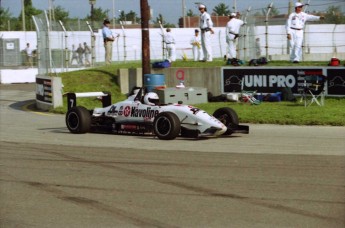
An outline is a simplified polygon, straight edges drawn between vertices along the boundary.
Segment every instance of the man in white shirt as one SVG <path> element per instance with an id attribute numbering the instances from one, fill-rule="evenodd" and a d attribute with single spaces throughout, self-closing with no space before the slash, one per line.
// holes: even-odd
<path id="1" fill-rule="evenodd" d="M 192 44 L 192 49 L 193 53 L 194 61 L 201 61 L 202 59 L 201 38 L 199 34 L 199 30 L 197 29 L 195 30 L 195 34 L 192 38 L 190 42 L 191 46 Z"/>
<path id="2" fill-rule="evenodd" d="M 27 43 L 27 47 L 25 49 L 26 54 L 27 58 L 27 65 L 32 68 L 33 66 L 33 51 L 30 47 L 30 45 L 31 44 Z"/>
<path id="3" fill-rule="evenodd" d="M 177 61 L 176 60 L 176 53 L 175 40 L 171 32 L 171 29 L 167 27 L 166 32 L 164 35 L 164 42 L 166 43 L 166 47 L 168 54 L 168 58 L 169 62 Z"/>
<path id="4" fill-rule="evenodd" d="M 302 56 L 303 31 L 304 27 L 306 21 L 317 21 L 325 18 L 322 16 L 316 16 L 312 15 L 302 12 L 303 4 L 299 2 L 296 2 L 295 5 L 295 12 L 294 12 L 290 14 L 286 24 L 287 37 L 290 43 L 290 61 L 294 63 L 298 63 L 302 60 Z"/>
<path id="5" fill-rule="evenodd" d="M 236 40 L 239 36 L 239 33 L 241 26 L 245 23 L 241 20 L 236 18 L 236 13 L 231 13 L 230 17 L 229 15 L 229 20 L 226 26 L 226 41 L 228 45 L 227 56 L 230 59 L 236 59 L 236 47 L 237 43 Z"/>
<path id="6" fill-rule="evenodd" d="M 212 52 L 211 35 L 214 34 L 213 27 L 213 23 L 211 17 L 207 12 L 206 6 L 202 4 L 199 5 L 199 10 L 201 14 L 200 17 L 200 22 L 201 38 L 201 42 L 204 58 L 205 59 L 202 60 L 211 62 L 213 59 Z"/>

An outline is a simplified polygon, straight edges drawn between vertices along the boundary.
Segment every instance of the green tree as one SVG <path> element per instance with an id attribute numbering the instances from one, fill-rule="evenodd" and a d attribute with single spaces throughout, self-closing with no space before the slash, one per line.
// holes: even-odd
<path id="1" fill-rule="evenodd" d="M 214 7 L 213 12 L 218 15 L 221 16 L 226 16 L 230 14 L 230 11 L 228 6 L 223 3 L 222 3 L 218 4 L 218 5 Z"/>
<path id="2" fill-rule="evenodd" d="M 69 12 L 65 10 L 65 9 L 60 6 L 58 6 L 54 8 L 54 18 L 56 21 L 60 21 L 59 20 L 63 22 L 64 23 L 66 23 L 67 20 L 69 20 Z"/>
<path id="3" fill-rule="evenodd" d="M 127 18 L 125 17 L 127 17 L 124 11 L 121 11 L 121 12 L 118 17 L 118 20 L 121 21 L 127 21 Z"/>
<path id="4" fill-rule="evenodd" d="M 11 12 L 10 14 L 9 9 L 5 9 L 2 7 L 0 7 L 0 31 L 8 30 L 8 21 L 10 21 L 12 16 L 11 17 Z"/>
<path id="5" fill-rule="evenodd" d="M 190 8 L 187 12 L 186 16 L 189 17 L 194 17 L 198 15 L 194 14 L 194 13 Z"/>
<path id="6" fill-rule="evenodd" d="M 160 22 L 163 26 L 165 23 L 165 21 L 161 13 L 160 15 L 159 13 L 158 18 L 157 16 L 155 20 L 153 20 L 154 27 L 159 28 L 160 26 Z"/>
<path id="7" fill-rule="evenodd" d="M 274 6 L 272 6 L 269 16 L 276 16 L 280 14 L 279 10 Z M 266 15 L 268 10 L 268 6 L 267 8 L 263 8 L 262 10 L 262 14 L 260 15 Z"/>
<path id="8" fill-rule="evenodd" d="M 175 24 L 167 23 L 165 23 L 164 26 L 166 28 L 174 28 L 177 26 Z"/>
<path id="9" fill-rule="evenodd" d="M 166 28 L 173 28 L 177 27 L 173 24 L 167 23 L 164 19 L 162 15 L 163 14 L 159 14 L 157 18 L 155 19 L 157 20 L 153 20 L 153 24 L 155 25 L 153 25 L 155 28 L 159 28 L 160 26 L 159 22 L 161 22 L 163 27 Z"/>
<path id="10" fill-rule="evenodd" d="M 93 11 L 93 20 L 96 21 L 102 21 L 103 23 L 103 20 L 108 18 L 109 20 L 109 9 L 105 10 L 104 10 L 100 7 L 98 8 L 94 8 Z M 85 19 L 91 21 L 91 16 L 89 13 Z"/>
<path id="11" fill-rule="evenodd" d="M 325 15 L 325 20 L 322 21 L 322 23 L 329 24 L 345 24 L 345 17 L 340 7 L 336 6 L 329 6 L 327 10 Z"/>
<path id="12" fill-rule="evenodd" d="M 25 30 L 33 30 L 35 29 L 33 25 L 32 16 L 38 15 L 42 13 L 43 13 L 43 11 L 35 8 L 35 7 L 32 6 L 32 1 L 30 0 L 24 0 L 25 24 Z M 18 22 L 16 26 L 16 30 L 22 30 L 23 25 L 22 14 L 22 10 L 20 14 L 18 17 Z"/>
<path id="13" fill-rule="evenodd" d="M 126 14 L 126 17 L 127 21 L 132 21 L 133 24 L 141 22 L 140 21 L 140 19 L 135 12 L 131 10 L 130 12 Z"/>

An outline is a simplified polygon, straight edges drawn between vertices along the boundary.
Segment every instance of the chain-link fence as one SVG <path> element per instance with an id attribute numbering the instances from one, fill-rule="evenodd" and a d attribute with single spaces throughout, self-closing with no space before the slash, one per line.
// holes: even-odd
<path id="1" fill-rule="evenodd" d="M 287 17 L 293 10 L 293 8 L 280 8 L 277 10 L 289 13 L 285 14 L 271 16 L 271 10 L 273 5 L 272 3 L 265 8 L 253 10 L 248 9 L 247 12 L 243 12 L 241 18 L 247 23 L 242 27 L 241 32 L 242 37 L 238 42 L 239 58 L 247 60 L 254 57 L 263 56 L 279 60 L 283 59 L 288 60 L 285 55 L 289 54 L 289 43 L 287 39 L 286 24 Z M 320 24 L 320 22 L 307 22 L 305 26 L 304 33 L 303 54 L 331 54 L 332 56 L 336 56 L 340 54 L 345 54 L 345 24 Z M 316 56 L 310 59 L 318 60 L 326 60 Z M 304 9 L 307 10 L 309 6 L 305 6 Z M 329 6 L 330 3 L 326 3 L 325 6 Z M 339 4 L 345 4 L 344 2 Z"/>
<path id="2" fill-rule="evenodd" d="M 98 21 L 90 22 L 83 20 L 75 20 L 64 23 L 57 21 L 50 21 L 46 13 L 33 17 L 33 21 L 36 28 L 37 37 L 33 36 L 33 32 L 1 32 L 2 39 L 19 38 L 19 47 L 22 52 L 27 42 L 32 43 L 31 47 L 35 49 L 35 44 L 37 44 L 35 59 L 39 64 L 39 74 L 53 73 L 57 71 L 67 71 L 91 66 L 104 64 L 105 52 L 102 34 L 102 22 Z M 241 13 L 241 19 L 247 23 L 241 28 L 238 40 L 238 58 L 248 61 L 259 56 L 264 56 L 276 60 L 289 60 L 289 44 L 286 35 L 285 25 L 288 13 L 293 9 L 283 8 L 278 9 L 285 14 L 274 16 L 269 10 L 269 6 L 253 10 L 249 9 Z M 309 56 L 311 60 L 329 60 L 329 56 L 345 56 L 345 24 L 317 24 L 308 22 L 305 29 L 303 49 L 305 56 Z M 125 24 L 117 24 L 111 30 L 114 35 L 121 34 L 113 43 L 112 58 L 114 63 L 137 60 L 141 60 L 142 41 L 140 24 L 129 25 Z M 177 59 L 193 59 L 191 41 L 195 28 L 172 28 L 172 33 L 175 38 L 177 51 Z M 162 37 L 163 31 L 159 28 L 150 28 L 150 48 L 152 61 L 166 59 Z M 213 58 L 223 58 L 227 50 L 225 25 L 216 24 L 220 27 L 214 27 L 215 33 L 212 38 Z M 1 52 L 2 57 L 7 53 Z M 85 52 L 87 46 L 90 50 Z"/>

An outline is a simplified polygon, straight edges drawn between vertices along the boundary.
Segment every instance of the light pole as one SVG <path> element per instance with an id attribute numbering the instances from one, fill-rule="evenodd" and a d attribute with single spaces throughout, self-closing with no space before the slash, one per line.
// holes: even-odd
<path id="1" fill-rule="evenodd" d="M 93 12 L 94 10 L 94 4 L 96 4 L 96 0 L 89 0 L 89 2 L 91 6 L 91 10 L 90 14 L 91 18 L 91 22 L 92 30 L 94 28 L 93 24 L 94 18 Z"/>
<path id="2" fill-rule="evenodd" d="M 115 0 L 113 0 L 112 3 L 112 12 L 113 16 L 112 14 L 113 18 L 113 29 L 115 29 L 115 22 L 116 24 L 115 17 Z"/>
<path id="3" fill-rule="evenodd" d="M 22 0 L 22 23 L 23 31 L 27 30 L 26 29 L 25 20 L 25 9 L 24 0 Z"/>

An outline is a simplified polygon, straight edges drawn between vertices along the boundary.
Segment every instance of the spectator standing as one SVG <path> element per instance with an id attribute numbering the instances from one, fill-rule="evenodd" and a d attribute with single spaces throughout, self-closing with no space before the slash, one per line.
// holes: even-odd
<path id="1" fill-rule="evenodd" d="M 236 55 L 237 39 L 239 37 L 239 33 L 241 26 L 245 23 L 241 20 L 236 18 L 236 13 L 231 13 L 229 17 L 229 20 L 226 26 L 226 41 L 228 45 L 227 48 L 227 55 L 228 59 L 234 60 L 236 59 Z"/>
<path id="2" fill-rule="evenodd" d="M 104 42 L 105 52 L 105 60 L 106 64 L 111 64 L 112 58 L 112 49 L 113 43 L 115 39 L 115 38 L 112 33 L 113 32 L 109 29 L 110 23 L 111 22 L 107 19 L 105 19 L 103 23 L 103 27 L 102 32 Z M 116 36 L 119 37 L 119 34 Z"/>
<path id="3" fill-rule="evenodd" d="M 78 63 L 79 65 L 83 65 L 83 62 L 84 50 L 81 43 L 80 42 L 79 46 L 76 51 L 78 54 Z"/>
<path id="4" fill-rule="evenodd" d="M 256 57 L 257 58 L 259 58 L 261 55 L 261 51 L 260 38 L 256 38 L 255 43 Z"/>
<path id="5" fill-rule="evenodd" d="M 203 53 L 203 61 L 213 61 L 212 50 L 211 35 L 214 34 L 213 27 L 213 23 L 211 17 L 207 12 L 207 9 L 205 5 L 201 4 L 199 6 L 199 10 L 201 14 L 200 17 L 200 22 L 201 38 L 201 42 Z"/>
<path id="6" fill-rule="evenodd" d="M 167 27 L 166 32 L 164 35 L 164 41 L 166 44 L 166 46 L 168 54 L 168 58 L 169 62 L 177 61 L 176 60 L 176 53 L 175 40 L 171 32 L 171 29 Z"/>
<path id="7" fill-rule="evenodd" d="M 33 66 L 33 51 L 30 47 L 30 43 L 27 43 L 25 50 L 26 56 L 26 65 L 32 68 Z"/>
<path id="8" fill-rule="evenodd" d="M 201 61 L 202 59 L 201 38 L 199 35 L 199 30 L 197 29 L 196 28 L 195 33 L 190 42 L 191 46 L 192 44 L 192 49 L 193 53 L 194 61 Z"/>
<path id="9" fill-rule="evenodd" d="M 88 46 L 86 42 L 84 42 L 84 46 L 85 62 L 85 66 L 89 66 L 91 65 L 90 60 L 90 56 L 91 50 L 89 46 Z"/>
<path id="10" fill-rule="evenodd" d="M 290 46 L 290 61 L 294 63 L 298 63 L 301 61 L 302 57 L 302 45 L 304 36 L 303 32 L 304 26 L 306 21 L 317 21 L 325 18 L 322 16 L 316 16 L 312 15 L 302 12 L 303 4 L 299 2 L 295 2 L 295 12 L 291 13 L 288 18 L 286 23 L 287 39 L 289 40 Z"/>
<path id="11" fill-rule="evenodd" d="M 73 64 L 74 59 L 77 63 L 77 65 L 79 60 L 78 59 L 78 54 L 75 48 L 75 46 L 73 43 L 72 48 L 72 57 L 70 63 L 72 66 Z"/>

